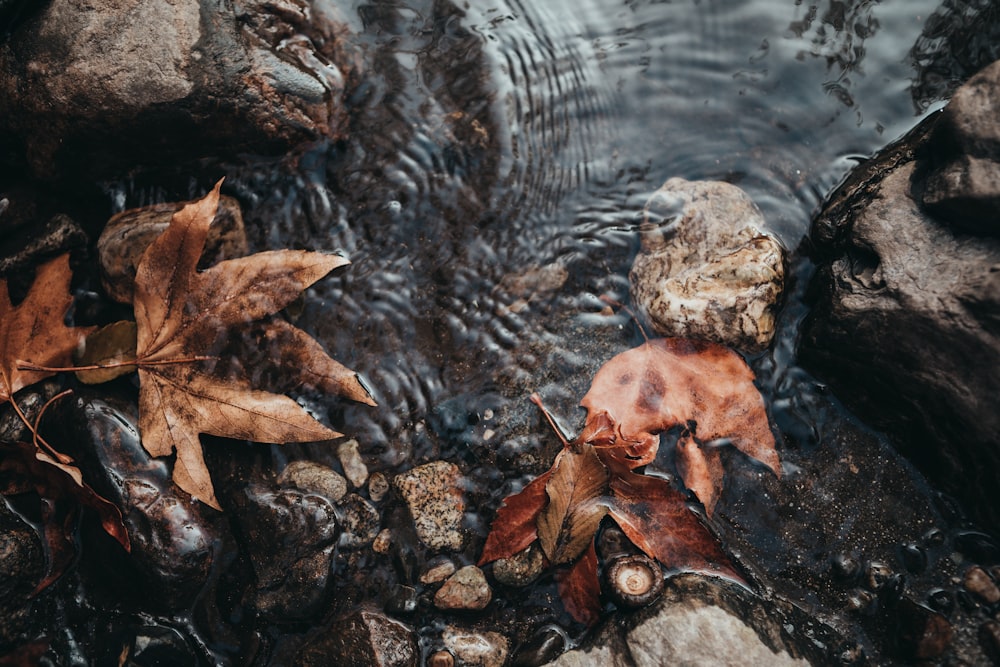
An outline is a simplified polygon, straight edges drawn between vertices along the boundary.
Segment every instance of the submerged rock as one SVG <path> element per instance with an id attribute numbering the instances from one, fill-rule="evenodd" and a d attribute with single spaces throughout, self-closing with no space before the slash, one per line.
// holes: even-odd
<path id="1" fill-rule="evenodd" d="M 509 650 L 509 643 L 506 637 L 496 632 L 478 632 L 467 630 L 453 626 L 447 626 L 444 631 L 442 638 L 444 645 L 455 658 L 455 665 L 461 667 L 503 667 L 506 661 Z"/>
<path id="2" fill-rule="evenodd" d="M 862 166 L 832 195 L 813 223 L 811 236 L 819 266 L 811 287 L 815 304 L 804 326 L 799 350 L 803 364 L 831 384 L 843 400 L 876 425 L 893 433 L 901 449 L 945 490 L 965 501 L 971 514 L 991 527 L 1000 524 L 1000 487 L 994 482 L 1000 471 L 1000 449 L 995 445 L 1000 421 L 994 398 L 1000 390 L 1000 240 L 978 223 L 980 206 L 992 206 L 991 199 L 970 193 L 966 204 L 959 204 L 962 197 L 938 198 L 932 208 L 924 208 L 935 184 L 963 144 L 953 140 L 957 133 L 970 136 L 981 124 L 975 117 L 1000 106 L 1000 68 L 998 64 L 968 82 L 972 93 L 960 93 L 961 104 L 927 120 L 898 142 Z M 1000 142 L 984 137 L 962 140 L 977 160 L 990 159 L 1000 175 Z M 969 234 L 973 229 L 989 232 L 987 237 Z M 992 208 L 991 219 L 1000 219 L 1000 208 Z"/>
<path id="3" fill-rule="evenodd" d="M 95 491 L 120 509 L 131 543 L 131 553 L 126 555 L 117 544 L 113 544 L 108 567 L 122 558 L 139 572 L 138 583 L 118 573 L 121 584 L 129 587 L 130 594 L 168 609 L 180 609 L 189 606 L 208 582 L 215 557 L 215 547 L 224 533 L 223 525 L 210 509 L 192 498 L 173 484 L 166 460 L 151 458 L 143 448 L 139 437 L 137 408 L 134 403 L 110 396 L 97 397 L 90 392 L 78 391 L 54 404 L 42 419 L 43 434 L 53 442 L 75 446 L 71 452 L 83 471 L 85 479 Z"/>
<path id="4" fill-rule="evenodd" d="M 237 516 L 244 548 L 249 555 L 256 578 L 250 597 L 256 611 L 271 622 L 283 622 L 304 619 L 316 614 L 325 600 L 330 586 L 331 564 L 338 536 L 338 526 L 333 505 L 325 498 L 293 489 L 274 489 L 252 483 L 237 500 Z"/>
<path id="5" fill-rule="evenodd" d="M 651 667 L 668 664 L 701 665 L 810 665 L 812 655 L 796 644 L 782 625 L 780 616 L 762 600 L 754 597 L 746 589 L 725 580 L 704 578 L 694 575 L 678 575 L 667 582 L 666 593 L 659 603 L 635 614 L 614 616 L 584 641 L 583 646 L 564 654 L 552 664 L 557 667 L 582 667 L 586 665 L 606 665 L 610 667 Z"/>
<path id="6" fill-rule="evenodd" d="M 110 297 L 122 303 L 131 304 L 137 265 L 148 247 L 169 225 L 173 215 L 190 202 L 176 202 L 159 204 L 127 210 L 113 216 L 106 224 L 98 240 L 97 249 L 101 272 L 102 284 Z M 243 219 L 239 204 L 233 197 L 221 196 L 219 203 L 219 208 L 210 226 L 199 268 L 204 268 L 223 260 L 244 256 L 248 251 L 248 243 Z"/>
<path id="7" fill-rule="evenodd" d="M 352 665 L 358 667 L 417 667 L 419 651 L 415 635 L 411 628 L 378 612 L 361 610 L 336 619 L 308 643 L 299 653 L 295 662 L 296 667 L 326 667 L 330 665 Z"/>
<path id="8" fill-rule="evenodd" d="M 436 608 L 448 610 L 457 610 L 480 611 L 488 605 L 492 598 L 492 591 L 481 569 L 473 565 L 469 565 L 462 568 L 449 577 L 435 595 L 434 600 Z"/>
<path id="9" fill-rule="evenodd" d="M 463 543 L 461 525 L 465 504 L 464 494 L 460 485 L 462 474 L 456 465 L 443 461 L 437 461 L 420 466 L 396 476 L 392 483 L 405 501 L 413 518 L 418 538 L 431 550 L 460 550 Z"/>
<path id="10" fill-rule="evenodd" d="M 785 268 L 784 249 L 775 238 L 767 234 L 763 217 L 756 205 L 742 190 L 728 183 L 671 178 L 652 196 L 646 206 L 642 231 L 642 247 L 629 275 L 632 300 L 658 335 L 705 339 L 750 352 L 756 352 L 768 347 L 775 331 L 777 304 L 783 290 Z"/>

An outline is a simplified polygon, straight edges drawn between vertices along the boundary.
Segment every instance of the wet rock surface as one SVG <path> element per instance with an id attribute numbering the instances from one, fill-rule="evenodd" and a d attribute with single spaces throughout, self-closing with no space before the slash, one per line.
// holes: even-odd
<path id="1" fill-rule="evenodd" d="M 87 481 L 97 493 L 119 507 L 131 542 L 131 552 L 127 554 L 115 543 L 107 545 L 104 565 L 110 572 L 118 568 L 138 578 L 139 585 L 127 585 L 128 576 L 111 576 L 110 581 L 120 581 L 127 599 L 151 603 L 160 611 L 187 608 L 207 585 L 216 553 L 217 543 L 226 532 L 210 509 L 192 499 L 172 484 L 170 471 L 165 461 L 151 458 L 141 446 L 138 429 L 138 414 L 136 404 L 124 398 L 82 391 L 55 402 L 42 420 L 43 432 L 55 442 L 73 444 L 68 451 L 77 461 Z"/>
<path id="2" fill-rule="evenodd" d="M 816 647 L 792 637 L 787 629 L 803 619 L 783 616 L 783 610 L 758 598 L 734 583 L 719 579 L 703 579 L 693 575 L 684 575 L 668 580 L 666 596 L 657 605 L 604 626 L 582 647 L 566 653 L 551 664 L 562 667 L 602 664 L 617 667 L 651 667 L 664 664 L 709 665 L 767 664 L 772 665 L 810 665 L 809 656 L 817 656 Z M 836 636 L 832 629 L 822 628 L 824 641 Z"/>
<path id="3" fill-rule="evenodd" d="M 993 112 L 1000 100 L 1000 65 L 994 65 L 967 83 L 956 96 L 956 102 L 861 167 L 832 195 L 811 230 L 820 267 L 814 280 L 815 307 L 804 329 L 800 351 L 804 364 L 831 383 L 845 401 L 876 424 L 893 432 L 902 450 L 947 491 L 967 502 L 971 512 L 989 527 L 1000 524 L 1000 490 L 993 481 L 1000 470 L 1000 452 L 995 445 L 1000 419 L 991 399 L 1000 389 L 1000 327 L 1000 244 L 990 226 L 1000 211 L 987 183 L 952 175 L 967 158 L 975 160 L 996 179 L 1000 171 L 1000 144 L 992 138 L 996 132 Z"/>
<path id="4" fill-rule="evenodd" d="M 784 287 L 785 264 L 784 249 L 773 236 L 768 235 L 762 214 L 746 193 L 730 183 L 706 181 L 693 182 L 674 177 L 667 181 L 650 199 L 644 211 L 642 246 L 629 275 L 632 298 L 658 335 L 705 339 L 750 352 L 758 352 L 767 347 L 775 333 L 777 304 Z"/>
<path id="5" fill-rule="evenodd" d="M 266 3 L 249 0 L 228 6 L 214 1 L 180 4 L 165 1 L 76 3 L 69 0 L 54 0 L 29 13 L 9 38 L 0 43 L 0 114 L 3 133 L 21 140 L 35 174 L 50 177 L 85 165 L 93 170 L 194 159 L 222 151 L 285 149 L 300 142 L 342 134 L 346 119 L 342 98 L 355 63 L 345 55 L 345 27 L 327 9 L 294 0 Z"/>
<path id="6" fill-rule="evenodd" d="M 6 501 L 0 496 L 0 620 L 0 656 L 33 635 L 33 603 L 31 596 L 34 588 L 44 575 L 45 557 L 41 542 L 33 529 L 18 517 L 8 506 Z"/>
<path id="7" fill-rule="evenodd" d="M 492 591 L 482 571 L 477 566 L 469 565 L 460 569 L 448 578 L 434 596 L 434 603 L 439 609 L 453 610 L 480 611 L 488 605 L 492 598 Z"/>
<path id="8" fill-rule="evenodd" d="M 331 563 L 339 532 L 333 505 L 324 498 L 292 489 L 275 489 L 251 483 L 237 500 L 237 521 L 243 546 L 251 561 L 256 580 L 248 591 L 249 603 L 261 616 L 272 622 L 287 622 L 308 618 L 321 610 L 330 589 Z"/>
<path id="9" fill-rule="evenodd" d="M 324 667 L 335 664 L 354 665 L 361 667 L 416 667 L 419 663 L 419 653 L 415 635 L 410 627 L 378 612 L 363 610 L 335 620 L 298 654 L 295 664 L 299 667 Z"/>
<path id="10" fill-rule="evenodd" d="M 465 507 L 465 500 L 460 486 L 461 472 L 457 465 L 443 461 L 439 461 L 419 466 L 394 478 L 393 483 L 398 492 L 404 499 L 413 519 L 417 533 L 423 543 L 432 550 L 457 550 L 462 547 L 463 539 L 461 528 L 462 517 Z"/>

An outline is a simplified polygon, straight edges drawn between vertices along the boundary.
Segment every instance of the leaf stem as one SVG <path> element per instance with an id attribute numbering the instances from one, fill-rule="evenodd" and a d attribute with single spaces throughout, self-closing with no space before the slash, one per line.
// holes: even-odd
<path id="1" fill-rule="evenodd" d="M 544 405 L 540 396 L 537 392 L 533 392 L 528 399 L 540 409 L 553 430 L 565 448 L 569 446 L 568 440 L 561 429 L 556 422 L 554 418 Z"/>
<path id="2" fill-rule="evenodd" d="M 45 450 L 52 456 L 61 463 L 69 465 L 73 463 L 73 459 L 67 455 L 63 454 L 57 450 L 42 437 L 39 433 L 39 429 L 40 421 L 43 415 L 53 402 L 62 397 L 72 393 L 72 389 L 67 389 L 53 396 L 44 404 L 36 417 L 33 427 L 29 426 L 33 436 L 33 443 L 37 448 Z"/>
<path id="3" fill-rule="evenodd" d="M 85 365 L 81 366 L 55 367 L 43 366 L 19 361 L 17 366 L 18 370 L 23 370 L 47 372 L 67 372 L 100 370 L 130 366 L 156 366 L 198 362 L 218 359 L 217 356 L 197 356 L 175 359 L 149 361 L 137 359 L 119 361 L 102 364 Z"/>

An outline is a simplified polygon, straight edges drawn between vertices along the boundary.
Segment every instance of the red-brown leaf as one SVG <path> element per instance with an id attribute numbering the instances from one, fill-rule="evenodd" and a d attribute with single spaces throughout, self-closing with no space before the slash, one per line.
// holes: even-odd
<path id="1" fill-rule="evenodd" d="M 604 501 L 608 483 L 608 472 L 592 446 L 584 445 L 578 448 L 565 448 L 558 455 L 552 469 L 553 473 L 546 486 L 546 491 L 549 501 L 538 517 L 538 537 L 543 552 L 551 564 L 558 565 L 569 563 L 577 559 L 591 542 L 607 510 L 607 505 Z"/>
<path id="2" fill-rule="evenodd" d="M 525 486 L 520 492 L 507 497 L 498 511 L 485 544 L 478 564 L 482 565 L 503 558 L 508 558 L 525 549 L 538 539 L 537 526 L 537 519 L 548 501 L 546 486 L 552 474 L 551 468 Z"/>
<path id="3" fill-rule="evenodd" d="M 677 441 L 675 462 L 679 473 L 686 487 L 693 491 L 705 507 L 707 515 L 711 517 L 723 487 L 724 472 L 719 448 L 710 446 L 700 446 L 689 434 L 685 434 Z"/>
<path id="4" fill-rule="evenodd" d="M 600 585 L 598 575 L 598 564 L 595 546 L 592 540 L 582 557 L 567 569 L 559 569 L 556 574 L 557 589 L 566 610 L 575 620 L 591 627 L 599 618 L 601 608 L 600 597 Z"/>
<path id="5" fill-rule="evenodd" d="M 683 494 L 675 489 L 664 479 L 635 473 L 610 466 L 613 470 L 610 484 L 612 496 L 610 515 L 632 542 L 650 557 L 656 559 L 666 567 L 707 572 L 742 580 L 721 548 L 717 539 L 688 507 Z"/>
<path id="6" fill-rule="evenodd" d="M 657 442 L 655 435 L 676 426 L 686 427 L 696 442 L 704 443 L 725 438 L 741 451 L 766 465 L 780 477 L 780 464 L 762 398 L 753 383 L 754 375 L 743 359 L 735 352 L 715 343 L 674 338 L 651 340 L 610 360 L 599 370 L 581 404 L 588 412 L 587 423 L 575 442 L 591 442 L 597 446 L 620 450 L 614 458 L 631 461 L 630 468 L 647 463 L 655 457 Z M 704 477 L 692 478 L 688 488 L 710 489 Z M 698 497 L 707 505 L 714 505 L 715 500 Z"/>

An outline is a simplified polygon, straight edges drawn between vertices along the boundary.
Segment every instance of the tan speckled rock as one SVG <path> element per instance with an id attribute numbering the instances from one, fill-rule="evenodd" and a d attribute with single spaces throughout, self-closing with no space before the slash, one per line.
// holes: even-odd
<path id="1" fill-rule="evenodd" d="M 462 568 L 449 577 L 435 595 L 433 604 L 440 609 L 461 610 L 471 610 L 476 611 L 484 609 L 492 599 L 492 591 L 481 569 L 473 565 L 469 565 Z"/>
<path id="2" fill-rule="evenodd" d="M 419 539 L 432 550 L 460 550 L 464 539 L 460 529 L 465 506 L 465 501 L 460 483 L 462 474 L 456 465 L 443 461 L 438 461 L 423 465 L 396 476 L 392 483 L 408 505 Z"/>
<path id="3" fill-rule="evenodd" d="M 509 642 L 507 638 L 496 632 L 477 632 L 465 630 L 452 626 L 448 626 L 442 636 L 443 644 L 456 656 L 458 664 L 469 667 L 503 667 L 509 651 Z"/>
<path id="4" fill-rule="evenodd" d="M 785 251 L 778 241 L 765 232 L 763 218 L 758 208 L 742 190 L 728 183 L 671 178 L 651 197 L 646 207 L 642 235 L 642 248 L 630 272 L 631 299 L 658 335 L 705 339 L 749 352 L 760 351 L 769 345 L 775 330 L 775 307 L 783 290 Z"/>

